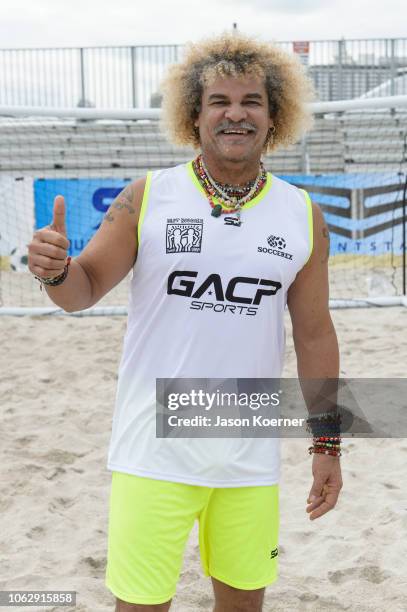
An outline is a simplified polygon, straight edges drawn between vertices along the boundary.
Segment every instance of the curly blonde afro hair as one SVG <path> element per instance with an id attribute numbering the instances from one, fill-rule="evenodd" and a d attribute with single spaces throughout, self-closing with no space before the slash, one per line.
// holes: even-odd
<path id="1" fill-rule="evenodd" d="M 268 95 L 269 109 L 275 128 L 274 138 L 266 141 L 264 151 L 269 152 L 280 146 L 296 143 L 312 124 L 312 115 L 307 104 L 315 98 L 313 85 L 296 56 L 286 52 L 276 45 L 256 41 L 244 35 L 224 33 L 220 36 L 188 44 L 182 61 L 170 67 L 160 87 L 163 95 L 162 110 L 162 124 L 172 143 L 183 146 L 191 145 L 195 148 L 200 148 L 199 133 L 194 123 L 200 111 L 203 88 L 219 76 L 224 77 L 255 76 L 263 78 Z"/>

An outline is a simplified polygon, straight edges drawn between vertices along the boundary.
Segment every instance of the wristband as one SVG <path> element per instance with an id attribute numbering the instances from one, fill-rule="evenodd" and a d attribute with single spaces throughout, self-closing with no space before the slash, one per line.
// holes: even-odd
<path id="1" fill-rule="evenodd" d="M 51 278 L 47 278 L 41 277 L 34 275 L 35 279 L 39 281 L 41 291 L 43 285 L 50 286 L 57 286 L 63 283 L 67 277 L 68 273 L 69 266 L 71 262 L 71 257 L 69 256 L 66 261 L 63 272 L 55 277 Z"/>
<path id="2" fill-rule="evenodd" d="M 341 415 L 336 411 L 330 412 L 314 416 L 310 416 L 306 421 L 307 425 L 307 430 L 315 437 L 340 437 Z"/>

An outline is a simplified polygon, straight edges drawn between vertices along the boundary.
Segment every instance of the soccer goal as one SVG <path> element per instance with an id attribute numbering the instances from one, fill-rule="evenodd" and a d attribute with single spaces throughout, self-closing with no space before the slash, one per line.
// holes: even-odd
<path id="1" fill-rule="evenodd" d="M 173 147 L 160 130 L 160 109 L 114 110 L 2 107 L 0 113 L 0 314 L 61 314 L 27 269 L 27 246 L 35 229 L 50 223 L 55 194 L 64 194 L 68 206 L 67 225 L 71 256 L 77 256 L 97 230 L 110 203 L 128 182 L 145 175 L 147 171 L 173 166 L 190 160 L 196 153 L 190 148 Z M 313 104 L 314 127 L 302 141 L 263 158 L 268 171 L 308 191 L 312 199 L 321 206 L 330 229 L 330 295 L 332 307 L 406 305 L 407 99 L 407 95 L 387 98 L 364 99 Z M 93 308 L 78 314 L 125 314 L 130 275 Z"/>

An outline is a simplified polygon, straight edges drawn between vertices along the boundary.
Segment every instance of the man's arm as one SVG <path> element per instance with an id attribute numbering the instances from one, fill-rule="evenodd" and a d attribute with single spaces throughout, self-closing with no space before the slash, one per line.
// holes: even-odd
<path id="1" fill-rule="evenodd" d="M 329 310 L 328 260 L 329 256 L 329 232 L 321 211 L 317 205 L 313 204 L 314 245 L 312 253 L 307 263 L 299 273 L 289 289 L 287 301 L 293 328 L 293 337 L 297 360 L 297 367 L 299 378 L 303 379 L 320 378 L 339 378 L 339 354 L 337 338 Z"/>
<path id="2" fill-rule="evenodd" d="M 68 276 L 62 284 L 55 287 L 44 285 L 48 295 L 53 302 L 68 312 L 79 311 L 93 306 L 128 274 L 135 262 L 137 253 L 137 228 L 146 179 L 144 178 L 127 185 L 111 204 L 98 230 L 80 254 L 71 261 Z M 57 267 L 56 262 L 64 258 L 63 249 L 65 249 L 66 237 L 64 213 L 64 202 L 58 204 L 59 215 L 54 213 L 53 227 L 40 229 L 35 234 L 33 240 L 29 246 L 29 263 L 31 271 L 40 276 L 53 277 L 52 269 Z"/>
<path id="3" fill-rule="evenodd" d="M 321 412 L 330 407 L 320 393 L 320 386 L 310 379 L 326 379 L 331 401 L 336 402 L 335 392 L 339 375 L 339 352 L 336 334 L 329 310 L 328 260 L 329 256 L 329 233 L 320 208 L 313 203 L 313 224 L 314 244 L 313 251 L 307 263 L 299 273 L 288 291 L 287 301 L 293 328 L 293 337 L 297 360 L 297 369 L 305 401 L 310 412 Z M 306 508 L 311 520 L 320 517 L 335 506 L 342 486 L 342 479 L 339 458 L 328 455 L 314 454 L 312 467 L 313 475 L 313 482 L 308 499 L 309 506 Z"/>

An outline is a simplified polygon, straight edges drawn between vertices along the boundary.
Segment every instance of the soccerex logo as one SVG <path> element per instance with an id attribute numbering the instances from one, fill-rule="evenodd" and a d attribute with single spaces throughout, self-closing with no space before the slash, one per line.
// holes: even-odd
<path id="1" fill-rule="evenodd" d="M 242 276 L 233 277 L 226 281 L 222 279 L 220 275 L 216 273 L 209 274 L 204 280 L 198 280 L 198 271 L 174 271 L 168 276 L 167 289 L 167 294 L 191 298 L 190 309 L 199 311 L 208 310 L 217 313 L 225 313 L 255 316 L 263 299 L 274 296 L 282 286 L 280 282 L 271 280 Z"/>
<path id="2" fill-rule="evenodd" d="M 267 254 L 274 255 L 287 259 L 292 260 L 293 255 L 285 250 L 287 245 L 285 239 L 280 236 L 270 235 L 267 239 L 270 248 L 261 246 L 258 246 L 258 252 Z"/>
<path id="3" fill-rule="evenodd" d="M 286 247 L 286 242 L 284 238 L 277 236 L 272 235 L 267 238 L 267 241 L 271 248 L 277 248 L 281 250 L 285 249 Z"/>

